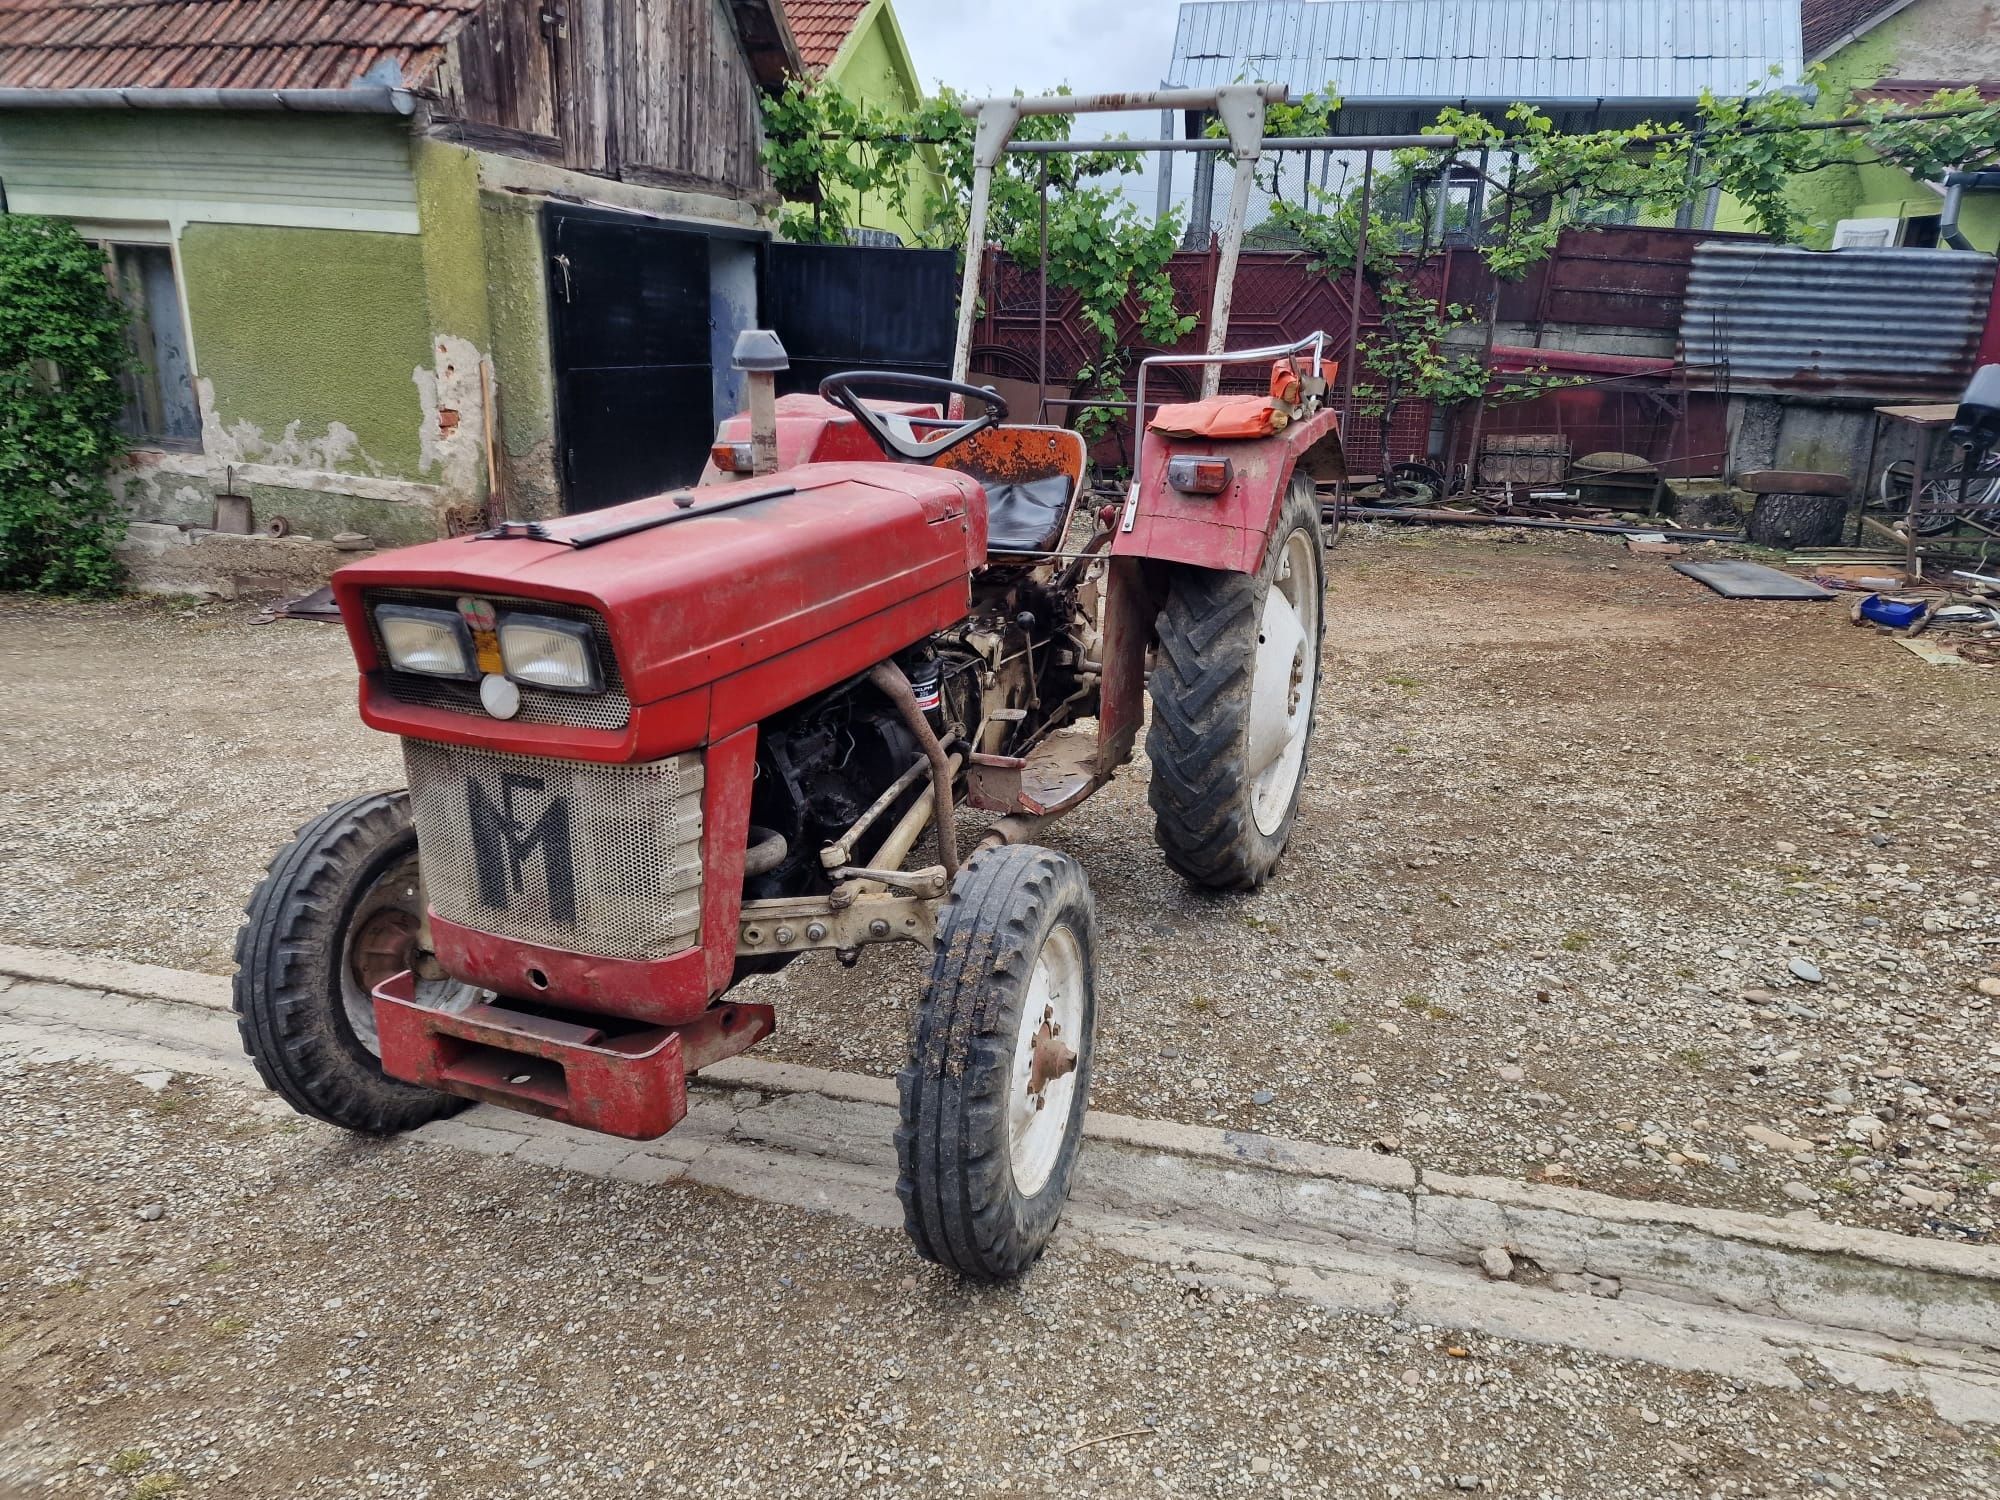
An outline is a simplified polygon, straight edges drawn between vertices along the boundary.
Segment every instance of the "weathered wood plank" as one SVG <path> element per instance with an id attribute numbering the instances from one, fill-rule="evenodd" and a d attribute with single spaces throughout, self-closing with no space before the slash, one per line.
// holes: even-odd
<path id="1" fill-rule="evenodd" d="M 768 195 L 768 182 L 761 167 L 760 62 L 745 50 L 735 9 L 745 0 L 489 0 L 456 37 L 440 75 L 440 120 L 520 134 L 521 153 L 547 157 L 549 140 L 560 142 L 559 160 L 575 169 L 604 175 L 685 183 L 736 194 Z M 510 136 L 465 134 L 465 142 L 486 149 L 515 151 Z"/>

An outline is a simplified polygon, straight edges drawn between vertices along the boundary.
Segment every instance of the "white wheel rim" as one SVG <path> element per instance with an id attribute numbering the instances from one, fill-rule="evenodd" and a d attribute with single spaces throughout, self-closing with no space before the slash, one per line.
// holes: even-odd
<path id="1" fill-rule="evenodd" d="M 341 1006 L 356 1040 L 373 1057 L 380 1059 L 380 1044 L 371 990 L 359 980 L 353 949 L 355 934 L 351 925 L 343 935 L 338 976 Z M 458 1013 L 483 997 L 481 989 L 449 979 L 417 978 L 414 996 L 421 1005 L 448 1013 Z M 415 856 L 380 877 L 377 885 L 399 885 L 406 901 L 421 906 L 421 898 Z"/>
<path id="2" fill-rule="evenodd" d="M 1036 959 L 1020 1015 L 1009 1080 L 1007 1117 L 1009 1160 L 1016 1187 L 1024 1197 L 1034 1197 L 1047 1184 L 1061 1153 L 1076 1103 L 1076 1071 L 1045 1079 L 1038 1095 L 1034 1089 L 1036 1040 L 1046 1024 L 1054 1042 L 1080 1053 L 1084 1047 L 1084 975 L 1080 946 L 1068 927 L 1058 926 L 1050 933 Z"/>
<path id="3" fill-rule="evenodd" d="M 1282 826 L 1301 774 L 1316 696 L 1320 593 L 1315 537 L 1301 527 L 1288 536 L 1260 618 L 1258 645 L 1252 683 L 1248 755 L 1253 819 L 1262 834 L 1274 836 Z"/>

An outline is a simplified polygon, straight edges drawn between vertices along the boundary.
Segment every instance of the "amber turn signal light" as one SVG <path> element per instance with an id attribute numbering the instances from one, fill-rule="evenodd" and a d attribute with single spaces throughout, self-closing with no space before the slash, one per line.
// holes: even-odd
<path id="1" fill-rule="evenodd" d="M 721 472 L 747 474 L 753 471 L 752 445 L 748 443 L 718 442 L 711 447 L 711 459 L 717 470 Z"/>
<path id="2" fill-rule="evenodd" d="M 1167 481 L 1170 487 L 1183 493 L 1198 495 L 1218 495 L 1228 489 L 1234 475 L 1230 459 L 1211 457 L 1178 457 L 1169 460 L 1167 471 Z"/>

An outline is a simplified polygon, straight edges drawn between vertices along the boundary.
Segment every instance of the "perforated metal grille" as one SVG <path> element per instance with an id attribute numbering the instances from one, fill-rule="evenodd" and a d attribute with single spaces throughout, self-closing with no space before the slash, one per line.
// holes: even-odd
<path id="1" fill-rule="evenodd" d="M 700 929 L 702 759 L 697 753 L 645 764 L 582 763 L 407 739 L 403 741 L 421 868 L 431 905 L 447 920 L 483 932 L 578 953 L 629 959 L 659 958 L 694 944 Z"/>
<path id="2" fill-rule="evenodd" d="M 600 695 L 562 694 L 530 686 L 520 686 L 521 708 L 514 721 L 611 729 L 623 728 L 629 720 L 631 708 L 605 624 L 595 612 L 578 606 L 534 600 L 490 599 L 502 613 L 515 609 L 590 624 L 606 688 Z M 488 717 L 480 699 L 478 684 L 385 670 L 377 678 L 392 697 L 411 704 Z M 412 590 L 380 590 L 366 595 L 369 628 L 379 655 L 383 649 L 373 610 L 377 604 L 394 603 L 455 610 L 458 594 Z"/>

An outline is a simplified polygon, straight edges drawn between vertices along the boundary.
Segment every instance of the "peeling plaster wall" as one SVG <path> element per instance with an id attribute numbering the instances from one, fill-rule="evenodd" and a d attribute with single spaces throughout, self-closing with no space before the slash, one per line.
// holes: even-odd
<path id="1" fill-rule="evenodd" d="M 458 331 L 436 331 L 439 305 L 484 335 L 484 277 L 477 236 L 465 237 L 446 221 L 422 236 L 202 224 L 188 226 L 181 241 L 208 472 L 218 490 L 234 468 L 238 493 L 250 494 L 259 525 L 274 514 L 315 535 L 358 529 L 392 544 L 424 540 L 484 516 L 487 389 L 492 381 L 479 344 Z M 140 517 L 179 520 L 185 507 L 157 507 L 157 488 L 141 484 L 135 497 L 156 499 L 153 510 L 134 508 Z M 476 216 L 476 198 L 467 184 L 447 184 L 432 202 L 448 222 L 455 185 Z"/>
<path id="2" fill-rule="evenodd" d="M 383 546 L 423 541 L 485 521 L 490 468 L 501 492 L 490 507 L 511 516 L 548 516 L 561 511 L 540 208 L 549 196 L 597 201 L 628 210 L 744 228 L 763 225 L 757 204 L 717 196 L 619 183 L 429 139 L 375 120 L 360 126 L 278 118 L 255 122 L 260 156 L 235 163 L 227 177 L 257 200 L 246 210 L 226 202 L 191 208 L 173 194 L 186 175 L 170 167 L 142 177 L 136 147 L 107 164 L 85 153 L 70 161 L 62 131 L 49 132 L 40 170 L 55 190 L 87 167 L 106 222 L 143 187 L 145 208 L 176 247 L 203 425 L 201 454 L 139 452 L 113 482 L 135 521 L 206 528 L 224 487 L 249 498 L 259 528 L 282 516 L 296 535 L 365 532 Z M 332 164 L 356 160 L 389 179 L 340 212 L 300 196 L 264 147 L 300 131 Z M 391 203 L 393 217 L 363 215 L 370 203 Z"/>

